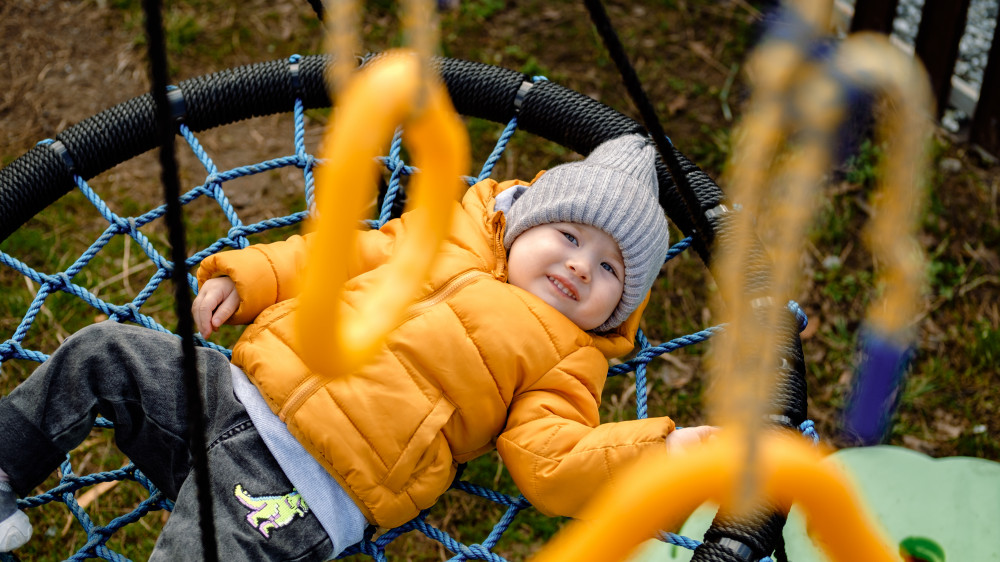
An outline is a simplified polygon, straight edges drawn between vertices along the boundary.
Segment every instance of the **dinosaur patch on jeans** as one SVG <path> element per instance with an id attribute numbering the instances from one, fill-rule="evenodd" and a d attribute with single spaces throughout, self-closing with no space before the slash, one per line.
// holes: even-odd
<path id="1" fill-rule="evenodd" d="M 292 523 L 296 517 L 304 517 L 310 510 L 305 501 L 296 490 L 282 496 L 263 496 L 255 497 L 246 492 L 240 483 L 235 485 L 234 494 L 238 501 L 247 508 L 251 510 L 246 518 L 249 524 L 261 533 L 265 539 L 269 539 L 271 531 L 284 527 Z"/>

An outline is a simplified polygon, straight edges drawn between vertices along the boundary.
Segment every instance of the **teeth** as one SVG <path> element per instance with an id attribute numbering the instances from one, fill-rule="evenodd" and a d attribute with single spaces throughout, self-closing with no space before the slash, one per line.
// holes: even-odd
<path id="1" fill-rule="evenodd" d="M 565 286 L 559 281 L 553 277 L 549 277 L 549 280 L 558 288 L 571 299 L 576 300 L 576 296 Z"/>

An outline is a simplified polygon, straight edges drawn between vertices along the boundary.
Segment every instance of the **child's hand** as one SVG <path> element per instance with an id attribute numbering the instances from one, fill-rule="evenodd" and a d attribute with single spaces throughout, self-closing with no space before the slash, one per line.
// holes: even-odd
<path id="1" fill-rule="evenodd" d="M 673 454 L 682 453 L 708 441 L 720 431 L 718 427 L 704 425 L 706 426 L 686 427 L 678 429 L 668 434 L 665 440 L 666 446 L 668 453 Z"/>
<path id="2" fill-rule="evenodd" d="M 228 277 L 217 277 L 207 280 L 201 287 L 199 293 L 192 303 L 192 314 L 197 328 L 202 337 L 207 338 L 235 313 L 239 306 L 240 298 L 234 282 Z"/>

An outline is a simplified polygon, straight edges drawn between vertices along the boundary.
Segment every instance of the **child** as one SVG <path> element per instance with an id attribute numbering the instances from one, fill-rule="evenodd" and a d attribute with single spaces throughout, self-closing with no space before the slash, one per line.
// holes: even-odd
<path id="1" fill-rule="evenodd" d="M 668 249 L 668 225 L 658 204 L 653 145 L 637 134 L 605 142 L 583 161 L 559 165 L 529 183 L 483 181 L 470 189 L 455 209 L 453 227 L 416 302 L 372 362 L 354 372 L 326 379 L 309 371 L 299 356 L 295 334 L 298 280 L 308 247 L 308 236 L 216 255 L 204 260 L 197 275 L 202 287 L 192 306 L 195 322 L 205 338 L 223 323 L 251 323 L 233 349 L 232 362 L 206 347 L 197 349 L 208 435 L 208 455 L 219 552 L 235 559 L 324 560 L 360 540 L 368 524 L 394 528 L 433 504 L 450 486 L 459 465 L 496 448 L 522 493 L 545 514 L 576 516 L 594 491 L 644 451 L 699 442 L 712 431 L 706 427 L 677 430 L 669 418 L 599 424 L 598 408 L 610 358 L 631 352 L 642 308 Z M 115 423 L 116 445 L 176 504 L 151 557 L 155 560 L 187 559 L 200 550 L 197 496 L 192 478 L 178 338 L 132 326 L 103 322 L 75 333 L 0 405 L 0 551 L 18 547 L 30 536 L 30 525 L 14 499 L 40 484 L 87 435 L 98 412 Z M 348 306 L 367 290 L 409 225 L 409 213 L 359 237 L 360 253 L 350 264 L 343 302 Z"/>

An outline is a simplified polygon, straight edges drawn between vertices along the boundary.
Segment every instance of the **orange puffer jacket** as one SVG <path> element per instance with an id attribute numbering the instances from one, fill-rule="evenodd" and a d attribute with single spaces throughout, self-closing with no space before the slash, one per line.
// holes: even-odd
<path id="1" fill-rule="evenodd" d="M 385 527 L 401 525 L 435 502 L 452 483 L 457 465 L 497 448 L 519 489 L 542 513 L 576 516 L 590 493 L 608 481 L 621 467 L 647 450 L 663 451 L 665 436 L 675 428 L 668 417 L 599 425 L 598 408 L 610 358 L 630 352 L 641 308 L 613 334 L 588 334 L 534 295 L 506 283 L 506 255 L 502 243 L 504 215 L 493 209 L 495 195 L 521 181 L 498 183 L 488 179 L 472 187 L 455 208 L 453 227 L 410 315 L 391 335 L 377 356 L 362 369 L 321 385 L 299 357 L 294 330 L 299 276 L 306 257 L 309 236 L 214 255 L 204 261 L 198 273 L 199 282 L 224 274 L 235 281 L 242 302 L 231 323 L 251 323 L 233 349 L 233 362 L 242 368 L 302 445 L 342 484 L 372 523 Z M 395 238 L 406 234 L 409 212 L 378 230 L 359 235 L 360 255 L 348 266 L 350 277 L 344 297 L 348 304 L 369 287 L 392 252 Z"/>

